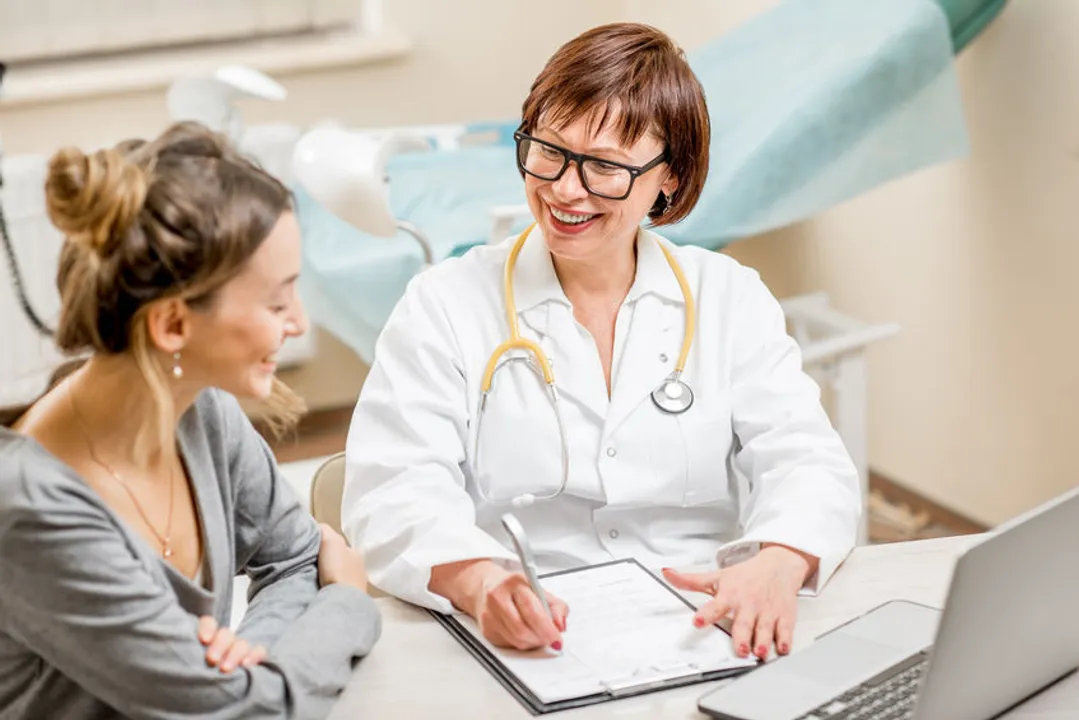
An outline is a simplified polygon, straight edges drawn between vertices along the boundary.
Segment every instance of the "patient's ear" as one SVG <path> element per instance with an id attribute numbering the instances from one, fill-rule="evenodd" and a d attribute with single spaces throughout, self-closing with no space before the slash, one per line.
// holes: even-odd
<path id="1" fill-rule="evenodd" d="M 173 297 L 160 300 L 153 303 L 148 307 L 145 320 L 148 337 L 152 346 L 159 350 L 168 354 L 173 354 L 181 351 L 190 338 L 192 324 L 190 307 L 181 299 Z"/>

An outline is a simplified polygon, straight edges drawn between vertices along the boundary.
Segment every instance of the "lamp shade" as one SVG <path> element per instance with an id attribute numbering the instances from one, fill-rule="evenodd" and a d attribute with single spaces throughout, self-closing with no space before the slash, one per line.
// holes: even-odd
<path id="1" fill-rule="evenodd" d="M 372 137 L 333 126 L 313 128 L 299 140 L 293 153 L 293 174 L 309 195 L 342 220 L 365 232 L 382 237 L 393 237 L 397 232 L 397 222 L 390 209 L 381 155 L 382 144 Z"/>

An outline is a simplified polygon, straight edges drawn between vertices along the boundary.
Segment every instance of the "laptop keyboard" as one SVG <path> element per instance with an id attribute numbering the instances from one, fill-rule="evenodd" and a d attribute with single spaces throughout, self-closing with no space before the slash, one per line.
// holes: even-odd
<path id="1" fill-rule="evenodd" d="M 928 652 L 916 654 L 842 695 L 827 702 L 795 720 L 908 720 L 912 717 L 918 688 L 928 663 Z"/>

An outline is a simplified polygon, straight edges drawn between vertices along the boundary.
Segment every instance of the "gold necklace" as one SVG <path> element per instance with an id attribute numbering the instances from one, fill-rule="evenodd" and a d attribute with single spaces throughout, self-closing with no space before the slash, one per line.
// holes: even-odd
<path id="1" fill-rule="evenodd" d="M 164 535 L 158 532 L 151 521 L 134 493 L 121 476 L 109 465 L 100 459 L 96 452 L 83 418 L 76 405 L 70 383 L 67 388 L 68 398 L 81 432 L 86 442 L 92 460 L 103 468 L 128 494 L 138 512 L 147 526 L 162 546 L 163 557 L 167 559 L 172 556 L 171 535 L 173 516 L 173 506 L 175 473 L 174 468 L 170 467 L 169 478 L 169 493 L 168 514 Z"/>

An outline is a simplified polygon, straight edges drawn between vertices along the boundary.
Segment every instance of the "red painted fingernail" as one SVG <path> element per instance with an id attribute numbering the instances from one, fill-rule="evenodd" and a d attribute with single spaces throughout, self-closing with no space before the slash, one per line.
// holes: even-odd
<path id="1" fill-rule="evenodd" d="M 562 647 L 562 645 L 561 641 L 556 641 L 550 646 L 556 651 L 561 651 Z"/>
<path id="2" fill-rule="evenodd" d="M 787 643 L 783 643 L 780 647 L 780 653 L 785 654 L 789 653 L 789 646 Z"/>
<path id="3" fill-rule="evenodd" d="M 739 655 L 744 656 L 748 655 L 749 651 L 749 646 L 744 643 L 739 646 Z"/>
<path id="4" fill-rule="evenodd" d="M 699 617 L 695 617 L 693 621 L 694 625 L 699 628 L 704 627 L 705 623 L 704 619 Z"/>
<path id="5" fill-rule="evenodd" d="M 767 648 L 762 645 L 757 647 L 757 656 L 763 658 L 767 653 Z"/>

